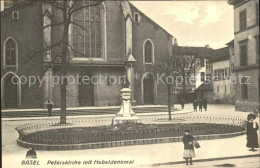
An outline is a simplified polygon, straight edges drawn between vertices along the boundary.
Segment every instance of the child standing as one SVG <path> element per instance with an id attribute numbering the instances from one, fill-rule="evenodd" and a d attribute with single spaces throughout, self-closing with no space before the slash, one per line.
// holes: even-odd
<path id="1" fill-rule="evenodd" d="M 193 165 L 192 160 L 193 157 L 195 157 L 195 155 L 193 143 L 194 139 L 196 141 L 194 137 L 191 134 L 190 136 L 190 132 L 189 130 L 185 130 L 185 134 L 182 139 L 184 144 L 184 152 L 183 157 L 186 161 L 186 164 L 187 166 L 190 159 L 190 165 Z"/>

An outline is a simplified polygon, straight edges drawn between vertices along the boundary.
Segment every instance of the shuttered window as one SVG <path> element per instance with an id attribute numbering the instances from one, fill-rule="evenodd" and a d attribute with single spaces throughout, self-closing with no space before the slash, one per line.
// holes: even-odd
<path id="1" fill-rule="evenodd" d="M 240 30 L 243 30 L 247 28 L 247 21 L 246 14 L 246 10 L 242 11 L 241 11 L 239 15 L 239 20 Z"/>
<path id="2" fill-rule="evenodd" d="M 241 46 L 240 44 L 240 66 L 243 66 L 247 65 L 247 45 L 246 44 L 242 44 Z"/>

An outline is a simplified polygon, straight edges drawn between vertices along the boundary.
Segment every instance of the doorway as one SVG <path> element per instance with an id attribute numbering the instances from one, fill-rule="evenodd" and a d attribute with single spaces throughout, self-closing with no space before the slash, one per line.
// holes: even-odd
<path id="1" fill-rule="evenodd" d="M 4 107 L 7 108 L 18 108 L 18 79 L 15 75 L 11 74 L 9 74 L 4 78 L 3 83 L 3 93 Z"/>
<path id="2" fill-rule="evenodd" d="M 94 84 L 93 86 L 92 82 L 88 82 L 90 83 L 80 83 L 79 86 L 78 94 L 79 96 L 79 106 L 93 106 L 95 105 L 94 98 Z"/>
<path id="3" fill-rule="evenodd" d="M 143 83 L 143 94 L 144 104 L 154 104 L 154 79 L 152 75 L 148 74 L 147 74 L 145 78 L 144 76 Z"/>

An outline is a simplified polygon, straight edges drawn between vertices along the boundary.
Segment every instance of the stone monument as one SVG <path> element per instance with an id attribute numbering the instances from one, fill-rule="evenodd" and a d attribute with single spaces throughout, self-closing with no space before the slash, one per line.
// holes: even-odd
<path id="1" fill-rule="evenodd" d="M 129 88 L 124 88 L 120 91 L 121 93 L 121 98 L 122 102 L 120 111 L 119 112 L 113 120 L 113 124 L 117 124 L 121 123 L 128 122 L 140 123 L 141 121 L 136 115 L 132 109 L 131 104 L 131 89 Z"/>

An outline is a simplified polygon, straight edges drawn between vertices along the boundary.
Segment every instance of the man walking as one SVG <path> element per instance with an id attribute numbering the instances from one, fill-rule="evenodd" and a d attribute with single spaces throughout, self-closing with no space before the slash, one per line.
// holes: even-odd
<path id="1" fill-rule="evenodd" d="M 193 103 L 193 106 L 194 112 L 197 112 L 197 108 L 198 104 L 196 98 Z"/>
<path id="2" fill-rule="evenodd" d="M 47 105 L 48 111 L 48 115 L 50 118 L 51 114 L 51 113 L 53 106 L 52 104 L 49 100 Z"/>
<path id="3" fill-rule="evenodd" d="M 203 102 L 201 98 L 200 97 L 199 104 L 199 111 L 202 112 L 202 110 Z"/>
<path id="4" fill-rule="evenodd" d="M 203 100 L 203 106 L 205 110 L 206 112 L 207 110 L 207 99 L 205 97 Z"/>
<path id="5" fill-rule="evenodd" d="M 184 99 L 181 99 L 181 106 L 183 110 L 184 108 Z"/>

